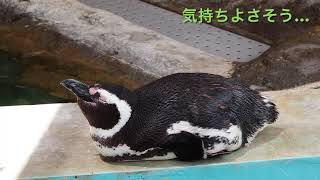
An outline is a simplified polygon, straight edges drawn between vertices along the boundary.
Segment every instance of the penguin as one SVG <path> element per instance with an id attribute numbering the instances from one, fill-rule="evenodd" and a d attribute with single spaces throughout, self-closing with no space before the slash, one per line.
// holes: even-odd
<path id="1" fill-rule="evenodd" d="M 134 90 L 130 90 L 124 87 L 116 85 L 102 85 L 98 84 L 88 85 L 76 80 L 68 79 L 61 82 L 63 86 L 75 94 L 79 107 L 90 124 L 90 134 L 97 150 L 104 161 L 125 161 L 177 159 L 183 161 L 191 161 L 203 159 L 221 154 L 232 152 L 251 143 L 255 136 L 268 125 L 274 123 L 279 115 L 275 104 L 255 90 L 237 80 L 207 73 L 175 73 L 161 78 Z"/>

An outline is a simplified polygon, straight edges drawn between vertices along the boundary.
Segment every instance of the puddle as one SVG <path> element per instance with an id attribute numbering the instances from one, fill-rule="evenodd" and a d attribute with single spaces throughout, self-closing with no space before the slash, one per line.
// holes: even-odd
<path id="1" fill-rule="evenodd" d="M 90 84 L 98 83 L 103 84 L 114 84 L 121 85 L 130 89 L 134 89 L 150 81 L 155 78 L 133 68 L 128 65 L 120 63 L 114 59 L 112 54 L 100 54 L 82 44 L 78 44 L 71 40 L 59 34 L 48 26 L 36 26 L 27 19 L 22 19 L 18 22 L 12 23 L 0 23 L 0 106 L 9 105 L 24 105 L 50 103 L 71 102 L 77 101 L 72 94 L 60 85 L 61 80 L 72 78 Z"/>
<path id="2" fill-rule="evenodd" d="M 79 80 L 88 84 L 100 83 L 101 84 L 116 84 L 124 86 L 130 89 L 137 88 L 140 84 L 130 79 L 129 75 L 124 74 L 125 68 L 121 71 L 109 64 L 98 67 L 96 66 L 90 66 L 94 63 L 89 64 L 85 64 L 75 61 L 69 61 L 66 59 L 55 58 L 43 56 L 23 57 L 18 57 L 18 58 L 0 50 L 0 106 L 13 105 L 20 105 L 43 104 L 52 103 L 75 102 L 76 100 L 72 94 L 60 85 L 61 80 L 72 78 Z"/>
<path id="3" fill-rule="evenodd" d="M 67 99 L 51 95 L 50 93 L 42 89 L 30 87 L 26 85 L 19 82 L 22 74 L 25 70 L 25 65 L 21 63 L 21 59 L 14 58 L 5 52 L 0 50 L 0 106 L 17 105 L 43 104 L 48 103 L 66 102 Z"/>

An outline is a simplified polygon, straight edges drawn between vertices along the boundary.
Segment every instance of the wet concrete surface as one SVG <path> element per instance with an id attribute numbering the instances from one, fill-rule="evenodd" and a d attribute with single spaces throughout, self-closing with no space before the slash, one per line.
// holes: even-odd
<path id="1" fill-rule="evenodd" d="M 76 104 L 58 104 L 26 106 L 0 107 L 0 113 L 4 121 L 1 121 L 0 132 L 1 141 L 7 149 L 4 153 L 0 153 L 0 164 L 3 166 L 2 175 L 8 172 L 16 172 L 21 177 L 87 174 L 101 172 L 147 170 L 158 168 L 189 166 L 205 164 L 240 162 L 259 160 L 267 160 L 291 157 L 312 156 L 320 155 L 320 133 L 319 135 L 320 122 L 317 121 L 320 115 L 320 100 L 319 91 L 320 83 L 316 83 L 306 87 L 290 90 L 270 92 L 263 93 L 272 98 L 279 108 L 280 114 L 278 121 L 261 132 L 249 147 L 245 147 L 235 152 L 206 160 L 188 163 L 175 161 L 155 161 L 133 162 L 105 163 L 101 160 L 98 155 L 89 136 L 88 124 Z"/>
<path id="2" fill-rule="evenodd" d="M 80 80 L 89 84 L 96 83 L 106 84 L 111 83 L 121 85 L 130 89 L 135 88 L 155 78 L 139 71 L 134 70 L 129 66 L 120 63 L 112 56 L 118 52 L 111 52 L 102 54 L 98 54 L 91 49 L 82 44 L 78 44 L 72 40 L 58 33 L 49 26 L 39 26 L 36 22 L 24 17 L 14 22 L 8 23 L 0 23 L 0 54 L 0 58 L 3 64 L 1 68 L 0 81 L 4 80 L 11 81 L 15 80 L 10 84 L 39 89 L 53 96 L 61 98 L 61 101 L 54 102 L 73 102 L 73 95 L 68 93 L 59 83 L 65 79 L 71 78 Z M 6 67 L 6 60 L 1 57 L 1 52 L 4 52 L 9 58 L 7 64 L 15 64 L 10 66 Z M 39 101 L 32 102 L 33 104 L 42 103 L 53 103 L 48 99 L 47 101 Z M 16 104 L 28 104 L 28 102 L 22 101 Z M 7 73 L 10 73 L 7 78 L 1 76 Z M 11 97 L 6 98 L 12 100 L 14 95 L 10 94 Z M 2 93 L 2 96 L 9 96 L 9 94 Z M 8 105 L 11 103 L 2 103 Z"/>

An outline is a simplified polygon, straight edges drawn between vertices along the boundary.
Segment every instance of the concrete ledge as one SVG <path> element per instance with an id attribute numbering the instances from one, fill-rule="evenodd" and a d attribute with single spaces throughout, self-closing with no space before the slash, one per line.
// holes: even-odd
<path id="1" fill-rule="evenodd" d="M 233 179 L 242 180 L 254 179 L 265 180 L 275 179 L 288 180 L 315 179 L 320 179 L 320 156 L 317 157 L 289 158 L 285 159 L 266 161 L 258 161 L 242 163 L 218 164 L 213 164 L 194 166 L 187 167 L 159 169 L 150 171 L 135 171 L 123 173 L 119 172 L 108 172 L 93 174 L 88 174 L 72 176 L 60 176 L 41 178 L 24 178 L 24 180 L 66 180 L 76 180 L 80 179 L 93 180 L 120 180 L 118 179 L 133 180 L 139 179 L 148 180 L 162 180 L 164 179 L 177 180 L 181 179 L 186 180 L 205 179 L 212 180 L 210 179 L 219 180 Z"/>
<path id="2" fill-rule="evenodd" d="M 120 17 L 109 12 L 97 9 L 91 8 L 74 0 L 60 0 L 44 1 L 40 0 L 20 1 L 14 0 L 12 2 L 14 6 L 18 6 L 20 13 L 27 13 L 32 17 L 56 28 L 59 33 L 79 43 L 84 44 L 101 54 L 110 54 L 124 64 L 128 64 L 132 67 L 141 70 L 146 73 L 159 77 L 177 72 L 207 72 L 221 75 L 229 77 L 233 71 L 233 67 L 232 63 L 220 57 L 213 56 L 199 50 L 183 44 L 150 30 L 140 27 L 129 22 Z"/>
<path id="3" fill-rule="evenodd" d="M 0 162 L 2 169 L 0 176 L 13 176 L 18 175 L 22 177 L 60 176 L 97 173 L 102 172 L 114 172 L 145 171 L 162 168 L 184 167 L 198 165 L 238 163 L 260 160 L 271 160 L 291 157 L 320 156 L 320 138 L 319 134 L 320 124 L 319 118 L 320 114 L 320 100 L 319 91 L 320 83 L 316 83 L 302 88 L 275 92 L 265 92 L 264 94 L 274 99 L 280 110 L 280 118 L 275 124 L 267 128 L 260 134 L 256 138 L 249 147 L 242 148 L 236 152 L 203 161 L 199 161 L 190 163 L 186 163 L 175 161 L 153 161 L 118 163 L 106 163 L 101 160 L 97 154 L 88 133 L 88 125 L 76 104 L 58 104 L 26 106 L 22 106 L 0 107 L 1 120 L 0 131 L 0 141 L 5 149 L 1 149 L 0 158 Z"/>

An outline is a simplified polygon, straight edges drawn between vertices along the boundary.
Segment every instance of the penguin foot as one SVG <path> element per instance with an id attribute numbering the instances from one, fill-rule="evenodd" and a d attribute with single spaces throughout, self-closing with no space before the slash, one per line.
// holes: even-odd
<path id="1" fill-rule="evenodd" d="M 176 155 L 178 160 L 185 161 L 193 161 L 203 159 L 204 155 L 204 151 L 202 145 L 202 141 L 199 137 L 187 132 L 183 131 L 182 133 L 170 135 L 167 140 L 163 147 L 163 148 L 167 149 L 172 152 Z"/>

